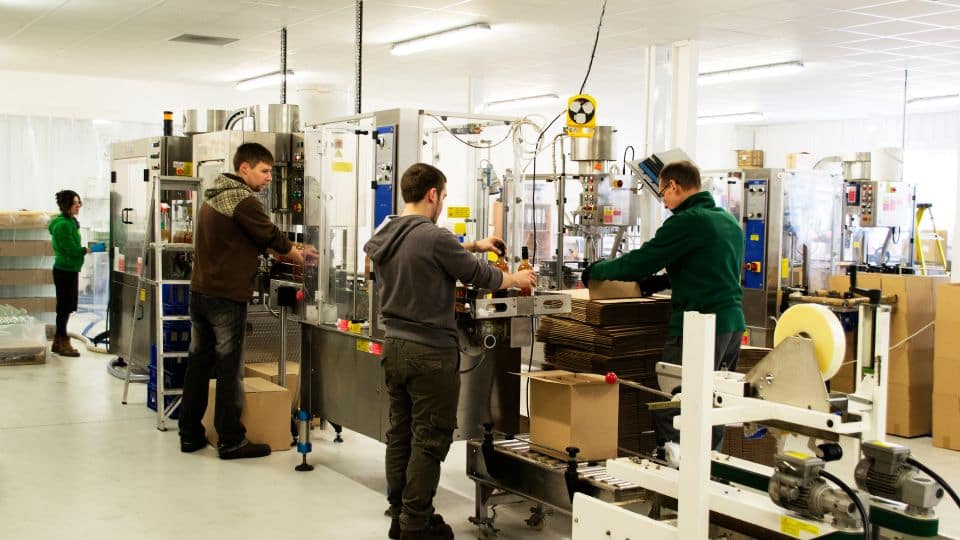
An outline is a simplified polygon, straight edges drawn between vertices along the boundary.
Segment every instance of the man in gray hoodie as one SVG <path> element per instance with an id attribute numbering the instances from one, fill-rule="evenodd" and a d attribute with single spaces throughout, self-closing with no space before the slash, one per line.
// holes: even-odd
<path id="1" fill-rule="evenodd" d="M 418 162 L 407 169 L 401 179 L 401 191 L 405 204 L 402 214 L 385 222 L 363 247 L 373 264 L 380 293 L 382 314 L 386 340 L 381 361 L 390 398 L 390 427 L 387 433 L 386 472 L 392 521 L 388 536 L 392 539 L 453 539 L 452 529 L 434 511 L 432 501 L 439 482 L 441 463 L 447 455 L 455 428 L 460 385 L 458 344 L 455 317 L 455 290 L 457 281 L 486 289 L 534 287 L 536 276 L 528 270 L 506 275 L 470 253 L 500 252 L 501 239 L 493 237 L 461 245 L 452 233 L 436 225 L 446 196 L 446 179 L 440 169 Z"/>

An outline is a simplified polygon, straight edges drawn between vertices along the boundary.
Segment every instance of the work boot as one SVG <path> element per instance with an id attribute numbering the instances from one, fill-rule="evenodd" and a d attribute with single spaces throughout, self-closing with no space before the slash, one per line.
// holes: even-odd
<path id="1" fill-rule="evenodd" d="M 79 357 L 80 355 L 79 351 L 78 351 L 72 347 L 69 337 L 66 336 L 61 338 L 61 342 L 60 355 L 70 357 Z"/>
<path id="2" fill-rule="evenodd" d="M 52 345 L 51 352 L 55 354 L 61 354 L 62 346 L 62 340 L 60 336 L 54 336 Z"/>
<path id="3" fill-rule="evenodd" d="M 430 523 L 425 529 L 407 530 L 401 530 L 399 540 L 454 540 L 454 535 L 452 529 L 449 525 L 443 522 L 442 517 L 438 515 L 435 515 L 430 517 Z"/>
<path id="4" fill-rule="evenodd" d="M 399 518 L 392 518 L 390 528 L 388 532 L 388 538 L 391 540 L 399 540 L 401 537 L 401 527 Z M 439 525 L 444 524 L 442 516 L 438 514 L 435 514 L 430 517 L 429 525 Z"/>
<path id="5" fill-rule="evenodd" d="M 219 457 L 224 460 L 254 458 L 263 457 L 270 455 L 271 449 L 269 445 L 265 444 L 252 443 L 246 440 L 238 446 L 228 449 L 221 447 L 218 448 Z"/>

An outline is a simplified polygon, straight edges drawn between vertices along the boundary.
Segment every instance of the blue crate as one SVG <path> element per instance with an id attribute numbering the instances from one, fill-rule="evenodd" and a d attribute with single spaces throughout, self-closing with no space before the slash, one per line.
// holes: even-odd
<path id="1" fill-rule="evenodd" d="M 168 366 L 170 360 L 181 360 L 181 364 L 176 364 L 172 369 L 168 368 L 163 370 L 165 388 L 170 389 L 181 389 L 184 383 L 186 370 L 186 363 L 185 359 L 168 359 Z M 157 379 L 157 368 L 154 364 L 148 367 L 149 373 L 149 384 L 156 385 Z"/>
<path id="2" fill-rule="evenodd" d="M 147 396 L 147 400 L 146 404 L 149 409 L 156 411 L 157 409 L 157 389 L 156 385 L 152 383 L 148 383 L 147 388 L 148 389 Z M 165 408 L 171 404 L 180 396 L 165 396 L 164 403 Z M 178 419 L 180 407 L 178 407 L 170 416 L 171 419 Z"/>
<path id="3" fill-rule="evenodd" d="M 163 321 L 163 347 L 166 352 L 184 352 L 188 351 L 190 341 L 191 325 L 190 321 Z"/>
<path id="4" fill-rule="evenodd" d="M 189 315 L 189 302 L 190 294 L 189 285 L 179 284 L 163 284 L 162 290 L 163 314 L 167 316 L 185 315 Z"/>

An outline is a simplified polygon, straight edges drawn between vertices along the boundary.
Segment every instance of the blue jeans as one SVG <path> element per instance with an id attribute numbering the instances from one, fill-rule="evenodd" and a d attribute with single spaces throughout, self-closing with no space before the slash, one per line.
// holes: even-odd
<path id="1" fill-rule="evenodd" d="M 192 326 L 187 369 L 185 376 L 179 422 L 179 433 L 182 440 L 199 441 L 205 439 L 205 430 L 201 422 L 208 405 L 209 380 L 215 376 L 217 380 L 214 421 L 220 448 L 230 448 L 240 445 L 245 439 L 245 429 L 240 420 L 244 395 L 242 380 L 242 354 L 247 308 L 246 303 L 191 292 L 190 303 L 190 315 Z"/>

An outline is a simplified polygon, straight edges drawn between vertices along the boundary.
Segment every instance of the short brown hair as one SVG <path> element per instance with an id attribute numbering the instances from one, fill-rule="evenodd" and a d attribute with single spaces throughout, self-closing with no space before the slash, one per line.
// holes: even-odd
<path id="1" fill-rule="evenodd" d="M 659 176 L 660 181 L 666 181 L 673 180 L 685 191 L 701 189 L 701 181 L 700 172 L 697 166 L 690 161 L 684 160 L 671 162 L 664 166 Z"/>
<path id="2" fill-rule="evenodd" d="M 274 163 L 274 158 L 270 151 L 262 145 L 257 143 L 244 143 L 238 147 L 234 155 L 233 160 L 234 171 L 239 171 L 241 164 L 246 163 L 255 168 L 261 162 L 272 166 Z"/>
<path id="3" fill-rule="evenodd" d="M 422 201 L 426 196 L 430 189 L 436 188 L 439 193 L 443 191 L 447 180 L 444 174 L 437 168 L 431 165 L 424 163 L 415 163 L 408 168 L 403 174 L 401 180 L 401 190 L 403 199 L 405 203 L 416 203 Z"/>

